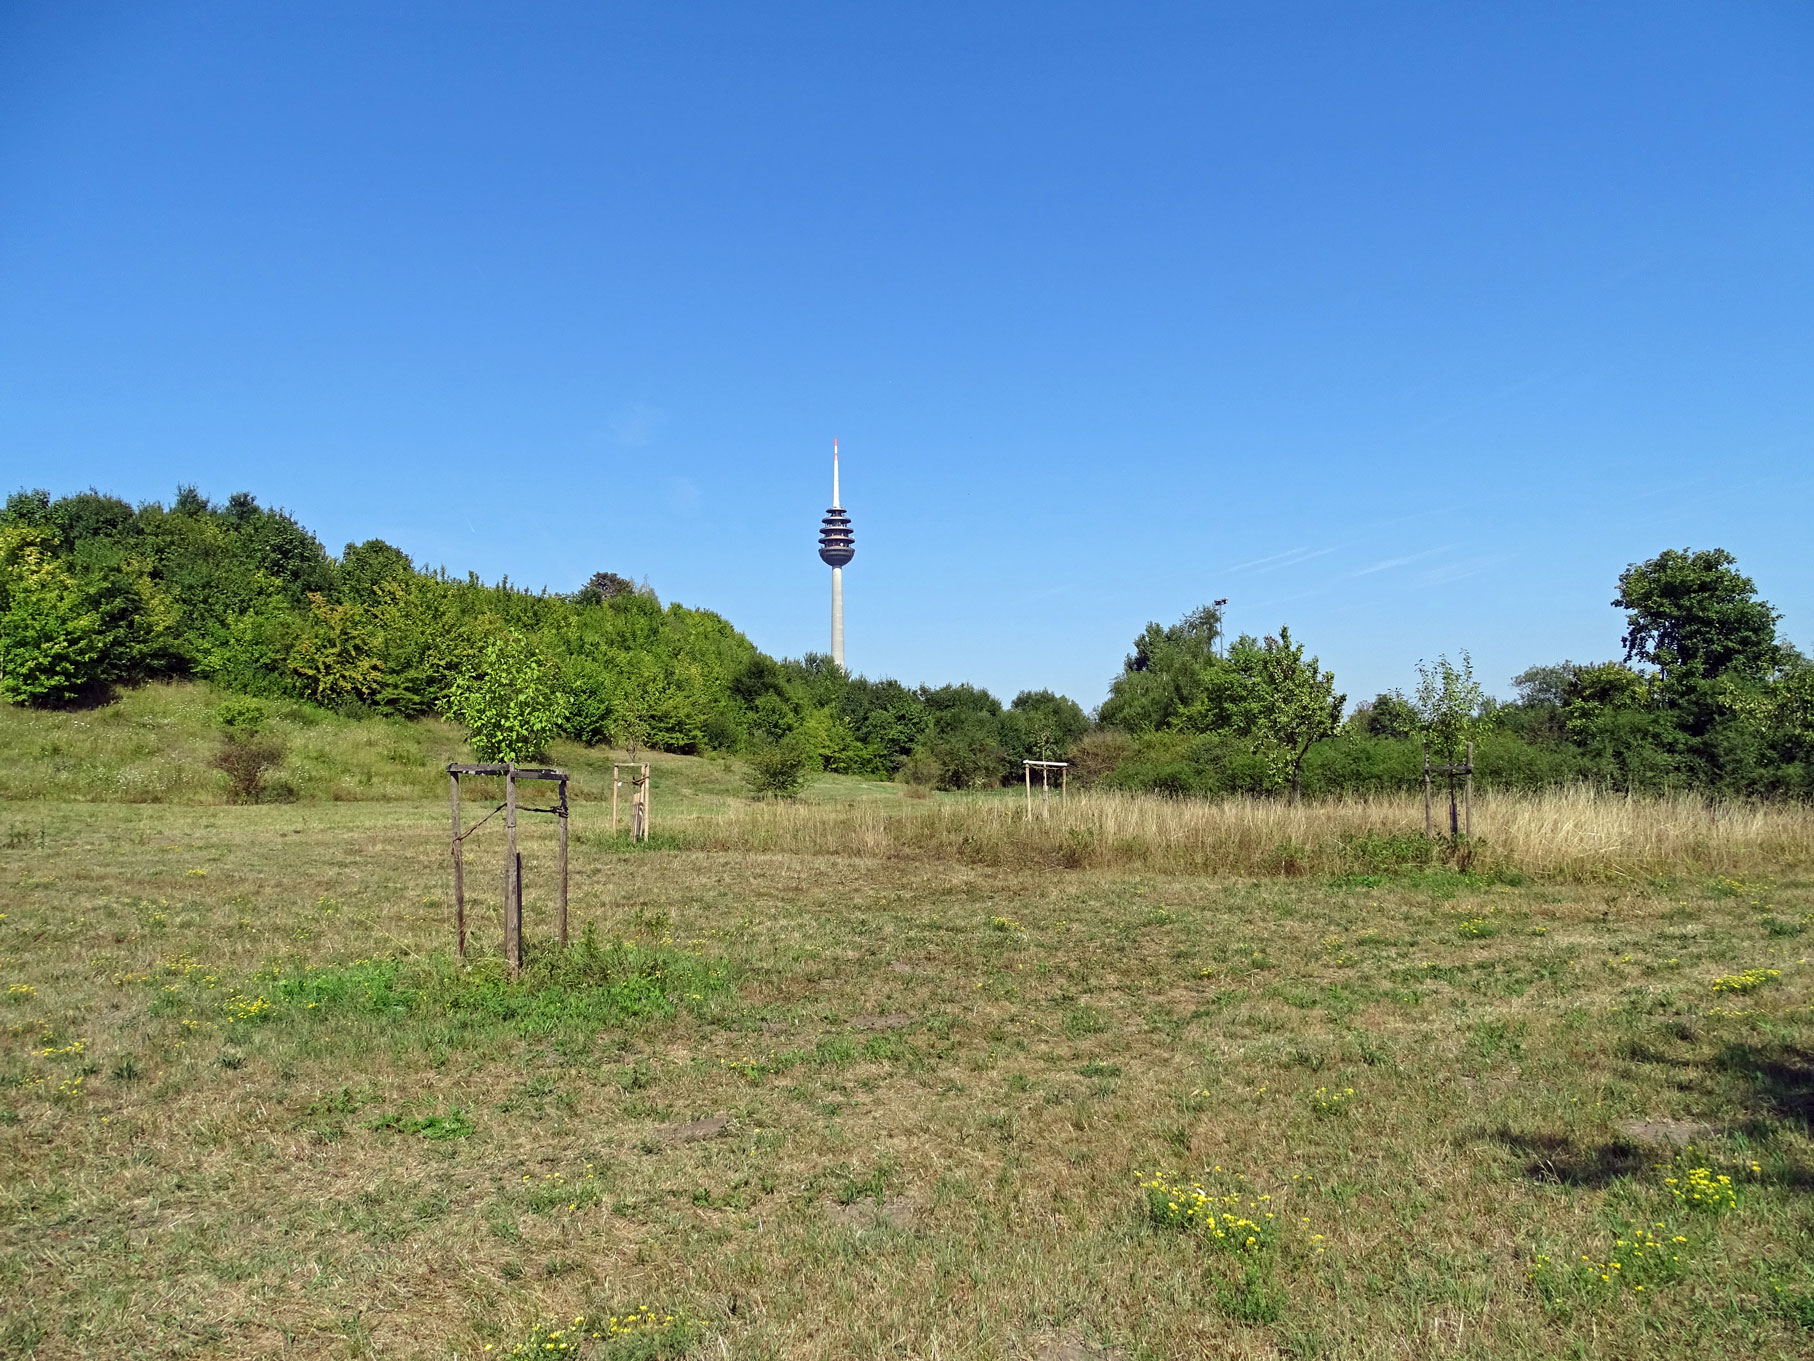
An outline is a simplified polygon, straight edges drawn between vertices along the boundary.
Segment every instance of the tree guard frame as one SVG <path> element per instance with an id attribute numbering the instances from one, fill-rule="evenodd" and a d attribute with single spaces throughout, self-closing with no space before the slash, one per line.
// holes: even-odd
<path id="1" fill-rule="evenodd" d="M 1427 742 L 1423 748 L 1424 817 L 1426 837 L 1433 837 L 1432 775 L 1446 776 L 1449 796 L 1450 840 L 1458 843 L 1464 838 L 1472 842 L 1471 804 L 1474 769 L 1474 743 L 1470 740 L 1466 745 L 1464 763 L 1431 765 Z M 1460 807 L 1458 812 L 1458 796 L 1457 775 L 1465 778 L 1460 788 Z"/>
<path id="2" fill-rule="evenodd" d="M 631 770 L 630 835 L 632 842 L 646 841 L 649 833 L 649 809 L 651 778 L 651 765 L 647 762 L 622 762 L 613 764 L 612 785 L 612 831 L 615 836 L 618 828 L 618 791 L 622 785 L 621 770 Z"/>
<path id="3" fill-rule="evenodd" d="M 551 813 L 558 819 L 558 893 L 557 926 L 560 945 L 568 945 L 569 856 L 569 772 L 555 768 L 521 767 L 508 762 L 492 764 L 450 764 L 445 768 L 450 778 L 451 852 L 454 896 L 454 922 L 458 955 L 464 961 L 467 953 L 463 852 L 463 841 L 499 811 L 505 811 L 504 952 L 511 978 L 519 977 L 523 963 L 521 857 L 517 847 L 517 815 L 519 811 Z M 505 801 L 466 831 L 461 830 L 461 775 L 504 776 Z M 559 802 L 548 808 L 518 808 L 517 780 L 557 782 Z"/>
<path id="4" fill-rule="evenodd" d="M 1061 776 L 1061 805 L 1068 803 L 1068 762 L 1022 759 L 1026 793 L 1026 821 L 1032 821 L 1031 775 L 1033 768 L 1039 768 L 1042 776 L 1042 790 L 1041 805 L 1042 815 L 1049 818 L 1049 774 L 1052 769 L 1059 769 Z"/>

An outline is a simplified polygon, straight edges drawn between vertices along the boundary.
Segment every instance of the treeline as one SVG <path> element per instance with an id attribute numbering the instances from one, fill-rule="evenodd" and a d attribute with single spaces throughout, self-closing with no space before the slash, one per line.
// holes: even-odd
<path id="1" fill-rule="evenodd" d="M 744 752 L 780 746 L 817 768 L 958 788 L 997 783 L 1026 756 L 1059 756 L 1090 727 L 1077 704 L 1044 691 L 1019 695 L 1010 706 L 969 684 L 919 688 L 849 676 L 826 659 L 772 660 L 716 613 L 660 602 L 648 586 L 602 571 L 570 595 L 533 591 L 420 569 L 405 552 L 378 539 L 347 545 L 337 558 L 291 516 L 241 492 L 218 505 L 185 486 L 171 504 L 134 505 L 95 491 L 53 499 L 44 491 L 18 491 L 0 513 L 0 697 L 19 705 L 64 706 L 98 702 L 114 686 L 163 677 L 200 677 L 244 695 L 309 701 L 343 713 L 403 716 L 446 715 L 466 723 L 484 757 L 525 759 L 555 737 L 687 753 Z"/>
<path id="2" fill-rule="evenodd" d="M 1484 695 L 1466 656 L 1420 664 L 1415 688 L 1385 692 L 1348 710 L 1330 675 L 1282 630 L 1279 638 L 1223 640 L 1216 609 L 1200 609 L 1169 628 L 1152 623 L 1142 634 L 1077 754 L 1083 769 L 1115 787 L 1197 794 L 1301 792 L 1312 795 L 1395 791 L 1421 785 L 1425 750 L 1438 765 L 1459 762 L 1473 743 L 1477 786 L 1532 789 L 1582 781 L 1617 791 L 1701 790 L 1732 796 L 1814 796 L 1814 666 L 1778 631 L 1779 617 L 1725 550 L 1668 550 L 1623 572 L 1613 606 L 1624 611 L 1623 655 L 1614 661 L 1534 665 L 1515 678 L 1516 700 L 1501 704 Z"/>
<path id="3" fill-rule="evenodd" d="M 54 499 L 41 490 L 15 493 L 0 512 L 0 699 L 51 707 L 97 702 L 114 685 L 193 675 L 248 696 L 305 700 L 348 714 L 444 715 L 465 723 L 482 758 L 528 759 L 555 737 L 677 752 L 750 754 L 769 792 L 788 792 L 808 768 L 956 789 L 1000 785 L 1027 759 L 1069 759 L 1080 782 L 1181 794 L 1323 795 L 1400 790 L 1421 783 L 1423 755 L 1451 765 L 1473 744 L 1477 785 L 1528 789 L 1586 780 L 1613 790 L 1697 789 L 1740 796 L 1814 796 L 1814 668 L 1778 631 L 1779 617 L 1724 550 L 1669 550 L 1622 573 L 1614 606 L 1624 612 L 1623 655 L 1611 661 L 1533 666 L 1515 679 L 1516 701 L 1486 698 L 1466 656 L 1419 664 L 1417 685 L 1354 705 L 1292 634 L 1226 639 L 1215 606 L 1143 631 L 1095 717 L 1050 690 L 1023 692 L 1009 706 L 970 684 L 913 687 L 849 675 L 823 657 L 773 660 L 714 612 L 661 603 L 647 586 L 606 571 L 566 595 L 422 570 L 401 550 L 378 539 L 346 546 L 337 558 L 290 516 L 240 492 L 219 505 L 184 487 L 171 504 L 132 505 L 95 491 Z"/>

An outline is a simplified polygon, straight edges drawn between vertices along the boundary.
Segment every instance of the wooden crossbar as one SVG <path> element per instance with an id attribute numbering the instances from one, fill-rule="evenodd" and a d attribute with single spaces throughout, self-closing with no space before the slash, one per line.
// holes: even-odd
<path id="1" fill-rule="evenodd" d="M 508 764 L 449 764 L 445 770 L 451 775 L 485 775 L 502 776 L 513 773 L 516 779 L 554 781 L 563 781 L 569 778 L 568 772 L 553 768 L 535 768 L 515 766 Z"/>

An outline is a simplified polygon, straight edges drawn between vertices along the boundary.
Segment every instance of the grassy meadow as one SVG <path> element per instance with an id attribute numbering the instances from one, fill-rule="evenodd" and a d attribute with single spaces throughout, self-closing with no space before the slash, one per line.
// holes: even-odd
<path id="1" fill-rule="evenodd" d="M 553 834 L 546 818 L 524 820 L 530 968 L 512 984 L 496 958 L 502 853 L 493 822 L 467 848 L 473 956 L 452 956 L 443 762 L 461 755 L 457 732 L 438 726 L 290 716 L 292 803 L 228 806 L 207 761 L 207 694 L 174 686 L 87 714 L 0 714 L 0 1024 L 0 1354 L 39 1357 L 427 1356 L 1088 1358 L 1267 1357 L 1798 1357 L 1814 1349 L 1814 819 L 1804 810 L 1551 797 L 1480 801 L 1467 873 L 1420 845 L 1420 801 L 1298 808 L 1079 797 L 1029 827 L 1012 797 L 910 799 L 893 787 L 825 778 L 797 806 L 750 805 L 728 764 L 658 756 L 654 842 L 633 848 L 608 831 L 608 752 L 557 751 L 576 773 L 570 949 L 551 944 Z"/>

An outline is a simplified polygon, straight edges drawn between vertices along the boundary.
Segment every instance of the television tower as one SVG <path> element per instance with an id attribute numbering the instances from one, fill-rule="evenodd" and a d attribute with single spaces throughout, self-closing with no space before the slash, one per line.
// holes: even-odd
<path id="1" fill-rule="evenodd" d="M 843 613 L 842 568 L 854 557 L 854 541 L 850 518 L 843 510 L 840 497 L 837 441 L 834 437 L 833 462 L 833 491 L 832 504 L 823 518 L 819 542 L 819 556 L 832 570 L 831 656 L 841 670 L 845 665 Z"/>

